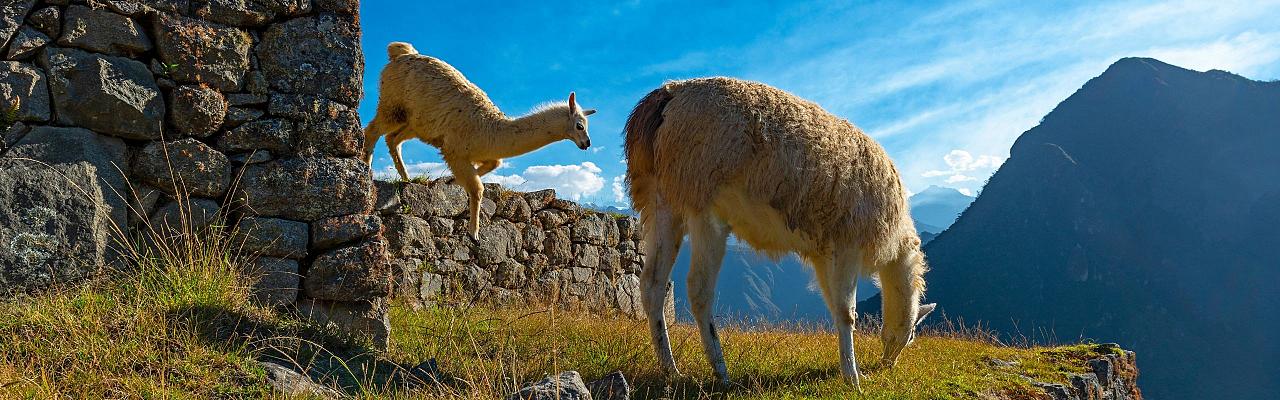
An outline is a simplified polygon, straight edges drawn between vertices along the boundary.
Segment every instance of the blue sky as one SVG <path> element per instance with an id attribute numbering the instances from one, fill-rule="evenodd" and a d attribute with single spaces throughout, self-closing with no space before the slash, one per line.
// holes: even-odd
<path id="1" fill-rule="evenodd" d="M 451 63 L 491 96 L 508 115 L 517 116 L 546 101 L 564 100 L 572 89 L 582 105 L 600 110 L 589 118 L 593 147 L 583 152 L 566 140 L 512 160 L 486 179 L 524 190 L 556 188 L 563 198 L 622 206 L 622 126 L 634 102 L 665 80 L 720 75 L 763 81 L 813 101 L 862 128 L 886 147 L 913 193 L 935 184 L 974 194 L 1004 160 L 1014 139 L 1087 81 L 1122 56 L 1146 56 L 1195 70 L 1222 69 L 1263 81 L 1280 77 L 1280 0 L 1070 3 L 1060 2 L 983 1 L 958 3 L 926 2 L 631 1 L 608 4 L 593 2 L 470 2 L 365 0 L 360 5 L 366 55 L 365 98 L 359 109 L 364 122 L 373 118 L 379 73 L 386 62 L 385 45 L 392 41 L 408 41 L 424 53 Z M 413 140 L 404 145 L 405 160 L 415 174 L 445 175 L 437 150 Z M 393 175 L 385 144 L 375 150 L 375 171 L 384 176 Z"/>

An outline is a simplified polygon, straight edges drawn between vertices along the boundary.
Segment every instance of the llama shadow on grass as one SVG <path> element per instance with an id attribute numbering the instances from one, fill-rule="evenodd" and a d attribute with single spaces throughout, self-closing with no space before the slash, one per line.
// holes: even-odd
<path id="1" fill-rule="evenodd" d="M 388 393 L 419 389 L 429 386 L 456 386 L 457 382 L 439 372 L 433 359 L 416 365 L 404 365 L 387 359 L 364 343 L 304 323 L 286 311 L 280 311 L 283 318 L 267 319 L 261 316 L 221 307 L 201 305 L 174 309 L 167 314 L 170 331 L 194 330 L 205 345 L 230 353 L 247 353 L 260 361 L 278 364 L 308 377 L 314 382 L 337 389 L 348 395 L 355 396 L 364 393 Z"/>

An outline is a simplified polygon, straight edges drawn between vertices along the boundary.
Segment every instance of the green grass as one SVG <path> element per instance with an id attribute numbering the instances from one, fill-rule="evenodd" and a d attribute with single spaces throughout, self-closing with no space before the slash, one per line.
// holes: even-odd
<path id="1" fill-rule="evenodd" d="M 721 330 L 732 385 L 716 385 L 701 352 L 695 329 L 686 325 L 673 326 L 671 336 L 683 377 L 668 381 L 659 374 L 644 322 L 622 317 L 596 316 L 543 308 L 495 310 L 479 307 L 392 308 L 392 346 L 387 352 L 371 352 L 366 344 L 307 326 L 290 313 L 258 307 L 247 302 L 247 279 L 240 274 L 242 260 L 216 228 L 189 241 L 163 242 L 144 252 L 131 252 L 132 268 L 76 288 L 0 302 L 0 398 L 276 398 L 256 360 L 269 358 L 296 366 L 326 383 L 361 398 L 424 398 L 483 399 L 504 397 L 522 384 L 562 370 L 578 370 L 588 381 L 620 369 L 637 388 L 637 398 L 699 399 L 704 398 L 778 399 L 795 398 L 936 399 L 967 398 L 1045 398 L 1026 379 L 1065 383 L 1069 373 L 1085 372 L 1087 359 L 1119 350 L 1102 346 L 1025 347 L 996 345 L 981 331 L 950 329 L 921 335 L 891 370 L 878 365 L 880 342 L 873 332 L 860 334 L 855 341 L 863 388 L 859 393 L 839 375 L 835 336 L 817 326 L 726 328 Z M 421 386 L 405 382 L 402 368 L 435 357 L 446 377 L 444 384 Z"/>

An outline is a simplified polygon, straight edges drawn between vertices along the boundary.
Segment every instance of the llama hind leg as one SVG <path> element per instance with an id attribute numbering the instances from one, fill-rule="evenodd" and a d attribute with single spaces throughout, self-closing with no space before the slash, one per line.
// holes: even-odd
<path id="1" fill-rule="evenodd" d="M 713 319 L 713 310 L 716 282 L 725 253 L 728 230 L 724 224 L 712 215 L 706 214 L 690 218 L 686 222 L 690 238 L 692 257 L 688 278 L 688 294 L 703 346 L 704 353 L 717 377 L 723 382 L 728 382 L 728 376 L 721 343 Z"/>
<path id="2" fill-rule="evenodd" d="M 669 376 L 679 376 L 668 335 L 665 311 L 667 299 L 671 291 L 670 276 L 683 236 L 682 226 L 672 211 L 659 204 L 655 204 L 646 210 L 643 220 L 645 251 L 644 263 L 641 275 L 642 304 L 645 310 L 651 334 L 652 344 L 657 358 L 663 370 Z"/>
<path id="3" fill-rule="evenodd" d="M 373 157 L 373 152 L 378 138 L 382 136 L 384 132 L 381 125 L 381 121 L 376 114 L 374 118 L 367 126 L 364 131 L 363 158 L 367 164 L 372 165 Z"/>
<path id="4" fill-rule="evenodd" d="M 445 160 L 453 174 L 455 181 L 461 185 L 467 193 L 469 197 L 469 234 L 475 241 L 480 239 L 478 234 L 479 224 L 480 205 L 483 198 L 484 187 L 473 165 L 468 161 L 453 160 L 446 156 Z"/>
<path id="5" fill-rule="evenodd" d="M 816 258 L 814 264 L 816 274 L 835 327 L 839 343 L 841 374 L 852 383 L 860 388 L 860 376 L 857 366 L 853 345 L 856 317 L 856 292 L 861 266 L 856 252 L 851 250 L 835 250 L 832 254 Z"/>
<path id="6" fill-rule="evenodd" d="M 480 162 L 479 166 L 476 170 L 477 176 L 483 176 L 493 171 L 498 168 L 501 164 L 503 160 L 497 159 L 493 160 L 485 160 Z"/>
<path id="7" fill-rule="evenodd" d="M 401 146 L 407 135 L 404 135 L 403 132 L 393 132 L 387 136 L 386 141 L 394 165 L 401 179 L 406 182 L 410 180 L 401 157 Z"/>

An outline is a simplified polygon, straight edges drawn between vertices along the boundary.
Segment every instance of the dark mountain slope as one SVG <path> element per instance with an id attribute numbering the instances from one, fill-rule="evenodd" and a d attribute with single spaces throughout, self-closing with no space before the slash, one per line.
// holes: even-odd
<path id="1" fill-rule="evenodd" d="M 1142 355 L 1142 388 L 1153 398 L 1274 398 L 1280 391 L 1280 290 L 1280 132 L 1280 83 L 1255 82 L 1223 71 L 1195 72 L 1150 59 L 1123 58 L 1081 88 L 1014 143 L 1010 157 L 957 222 L 925 247 L 931 264 L 929 300 L 939 302 L 948 316 L 983 321 L 999 331 L 1070 340 L 1084 337 L 1123 343 Z M 860 309 L 878 306 L 874 298 Z"/>

